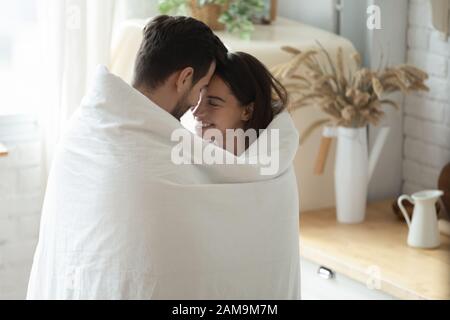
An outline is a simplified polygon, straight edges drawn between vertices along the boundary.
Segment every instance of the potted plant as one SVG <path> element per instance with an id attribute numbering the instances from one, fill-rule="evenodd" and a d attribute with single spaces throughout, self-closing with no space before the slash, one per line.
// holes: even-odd
<path id="1" fill-rule="evenodd" d="M 238 35 L 242 38 L 249 38 L 254 29 L 253 22 L 254 17 L 262 13 L 265 7 L 265 0 L 159 0 L 159 11 L 163 14 L 180 14 L 184 15 L 189 14 L 195 18 L 206 23 L 214 30 L 220 30 L 225 29 L 229 32 Z"/>
<path id="2" fill-rule="evenodd" d="M 302 135 L 300 144 L 316 129 L 322 126 L 326 126 L 323 134 L 329 137 L 337 137 L 337 144 L 335 170 L 335 184 L 337 219 L 343 223 L 356 223 L 364 221 L 367 195 L 367 187 L 389 131 L 389 127 L 384 127 L 380 132 L 369 157 L 367 143 L 367 128 L 369 124 L 377 125 L 384 114 L 382 107 L 387 104 L 398 109 L 396 102 L 385 97 L 388 94 L 400 91 L 404 93 L 421 90 L 429 90 L 424 81 L 429 77 L 426 73 L 411 65 L 402 65 L 380 68 L 373 70 L 361 66 L 361 60 L 359 54 L 355 53 L 350 58 L 351 63 L 345 64 L 342 49 L 338 47 L 335 62 L 330 55 L 319 42 L 318 49 L 303 52 L 291 47 L 283 47 L 282 49 L 294 55 L 293 59 L 287 63 L 278 66 L 272 69 L 275 76 L 284 83 L 292 95 L 289 110 L 293 111 L 308 106 L 314 106 L 320 108 L 328 117 L 317 121 L 311 124 Z M 320 59 L 325 62 L 319 64 Z"/>

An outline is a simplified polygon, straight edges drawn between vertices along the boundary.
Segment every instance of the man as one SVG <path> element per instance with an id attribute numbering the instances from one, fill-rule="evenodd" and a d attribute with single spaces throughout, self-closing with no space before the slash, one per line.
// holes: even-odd
<path id="1" fill-rule="evenodd" d="M 217 60 L 223 60 L 227 50 L 220 40 L 205 24 L 192 18 L 186 17 L 171 17 L 163 15 L 155 18 L 144 28 L 143 40 L 136 59 L 133 86 L 157 105 L 171 114 L 179 120 L 184 113 L 198 102 L 201 90 L 207 86 L 214 72 Z"/>

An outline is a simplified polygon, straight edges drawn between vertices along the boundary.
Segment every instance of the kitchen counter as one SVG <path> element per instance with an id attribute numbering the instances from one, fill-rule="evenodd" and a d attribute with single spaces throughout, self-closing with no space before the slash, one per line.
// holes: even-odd
<path id="1" fill-rule="evenodd" d="M 376 277 L 379 284 L 379 290 L 399 299 L 450 299 L 450 238 L 441 234 L 441 247 L 434 249 L 418 249 L 410 247 L 406 244 L 408 230 L 406 222 L 401 221 L 391 210 L 392 199 L 368 204 L 366 219 L 363 223 L 351 225 L 341 224 L 337 222 L 334 208 L 302 212 L 300 216 L 300 251 L 301 257 L 332 269 L 337 272 L 359 282 L 366 284 L 369 276 Z"/>

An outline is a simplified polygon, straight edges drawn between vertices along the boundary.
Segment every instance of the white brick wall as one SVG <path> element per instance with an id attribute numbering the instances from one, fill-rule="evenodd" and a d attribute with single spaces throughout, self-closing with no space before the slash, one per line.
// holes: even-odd
<path id="1" fill-rule="evenodd" d="M 411 0 L 409 4 L 409 23 L 407 37 L 407 62 L 416 65 L 429 73 L 430 78 L 426 84 L 431 88 L 428 93 L 415 93 L 410 95 L 405 99 L 404 118 L 404 125 L 403 130 L 404 134 L 403 187 L 404 193 L 410 193 L 427 188 L 437 188 L 437 181 L 442 167 L 450 161 L 450 102 L 449 98 L 450 86 L 450 40 L 444 40 L 432 26 L 430 5 L 428 0 Z"/>
<path id="2" fill-rule="evenodd" d="M 43 185 L 41 161 L 41 147 L 38 136 L 38 130 L 36 122 L 32 117 L 18 116 L 0 116 L 0 141 L 6 145 L 11 153 L 6 157 L 0 158 L 0 299 L 21 299 L 25 298 L 27 283 L 34 251 L 37 241 L 41 208 L 43 197 Z"/>

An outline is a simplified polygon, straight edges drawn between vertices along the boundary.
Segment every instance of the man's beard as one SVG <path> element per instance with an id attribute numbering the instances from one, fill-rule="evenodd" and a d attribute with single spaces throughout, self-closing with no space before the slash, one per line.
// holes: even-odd
<path id="1" fill-rule="evenodd" d="M 185 94 L 184 94 L 176 104 L 175 107 L 171 113 L 176 119 L 180 121 L 181 117 L 189 110 L 191 106 L 188 100 L 189 92 Z"/>

